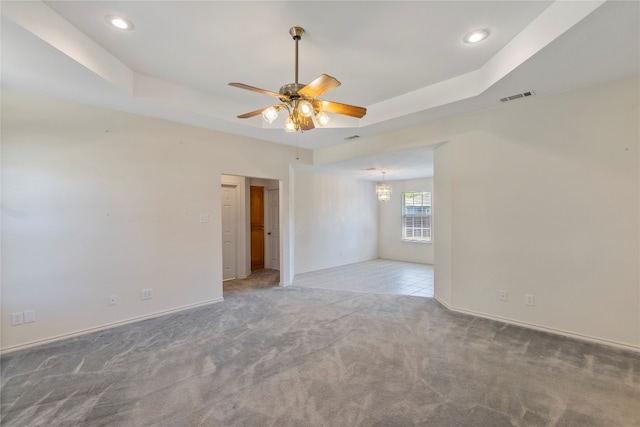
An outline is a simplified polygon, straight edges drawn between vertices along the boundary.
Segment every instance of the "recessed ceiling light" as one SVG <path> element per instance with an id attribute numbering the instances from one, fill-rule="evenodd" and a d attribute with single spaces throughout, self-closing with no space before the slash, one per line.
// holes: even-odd
<path id="1" fill-rule="evenodd" d="M 471 43 L 471 44 L 479 42 L 485 39 L 489 36 L 489 32 L 490 31 L 482 29 L 484 30 L 476 30 L 469 33 L 462 39 L 466 43 Z"/>
<path id="2" fill-rule="evenodd" d="M 132 22 L 127 19 L 123 17 L 111 15 L 105 16 L 105 21 L 112 26 L 118 29 L 122 30 L 126 30 L 128 31 L 133 30 L 134 26 Z"/>

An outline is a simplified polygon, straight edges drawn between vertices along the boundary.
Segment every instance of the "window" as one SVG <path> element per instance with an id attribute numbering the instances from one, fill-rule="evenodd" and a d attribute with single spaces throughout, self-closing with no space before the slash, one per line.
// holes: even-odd
<path id="1" fill-rule="evenodd" d="M 431 242 L 431 192 L 404 192 L 402 195 L 402 240 L 406 241 L 421 242 Z"/>

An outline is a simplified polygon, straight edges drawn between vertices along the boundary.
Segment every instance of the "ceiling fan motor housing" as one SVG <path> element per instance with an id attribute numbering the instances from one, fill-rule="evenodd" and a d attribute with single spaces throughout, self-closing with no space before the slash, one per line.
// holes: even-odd
<path id="1" fill-rule="evenodd" d="M 282 86 L 279 91 L 280 95 L 284 95 L 281 99 L 284 103 L 288 99 L 296 99 L 301 97 L 297 92 L 307 85 L 296 83 L 291 83 Z"/>

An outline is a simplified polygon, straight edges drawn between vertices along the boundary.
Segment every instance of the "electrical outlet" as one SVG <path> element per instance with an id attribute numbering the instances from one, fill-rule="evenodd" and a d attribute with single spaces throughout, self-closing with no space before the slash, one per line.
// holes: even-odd
<path id="1" fill-rule="evenodd" d="M 153 289 L 143 289 L 141 292 L 141 299 L 144 300 L 152 299 L 153 297 Z"/>
<path id="2" fill-rule="evenodd" d="M 534 295 L 530 294 L 526 294 L 525 297 L 525 304 L 528 306 L 534 306 Z"/>
<path id="3" fill-rule="evenodd" d="M 508 294 L 507 290 L 500 290 L 499 293 L 499 300 L 504 302 L 508 301 Z"/>
<path id="4" fill-rule="evenodd" d="M 23 323 L 23 312 L 15 312 L 11 314 L 12 325 L 19 325 Z"/>
<path id="5" fill-rule="evenodd" d="M 111 307 L 112 306 L 117 304 L 117 296 L 115 295 L 110 295 L 108 298 L 108 303 Z"/>
<path id="6" fill-rule="evenodd" d="M 24 323 L 30 323 L 35 322 L 35 310 L 33 309 L 25 311 L 24 312 Z"/>

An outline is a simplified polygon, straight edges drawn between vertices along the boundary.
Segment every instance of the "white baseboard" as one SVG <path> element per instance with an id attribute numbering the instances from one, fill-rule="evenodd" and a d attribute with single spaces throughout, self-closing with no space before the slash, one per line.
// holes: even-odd
<path id="1" fill-rule="evenodd" d="M 630 351 L 640 352 L 640 346 L 632 345 L 590 336 L 567 331 L 560 329 L 542 326 L 530 323 L 503 317 L 477 312 L 470 310 L 462 309 L 452 306 L 441 299 L 437 296 L 434 295 L 434 299 L 451 311 L 457 312 L 500 322 L 519 326 L 563 336 L 580 340 L 614 347 Z"/>
<path id="2" fill-rule="evenodd" d="M 8 347 L 0 349 L 0 354 L 4 355 L 4 354 L 41 345 L 63 340 L 69 338 L 83 335 L 94 332 L 141 321 L 198 307 L 212 304 L 222 302 L 224 298 L 220 297 L 220 298 L 210 300 L 153 313 L 141 316 L 131 318 L 121 321 L 101 325 L 72 332 L 71 333 L 63 334 L 48 338 Z"/>

